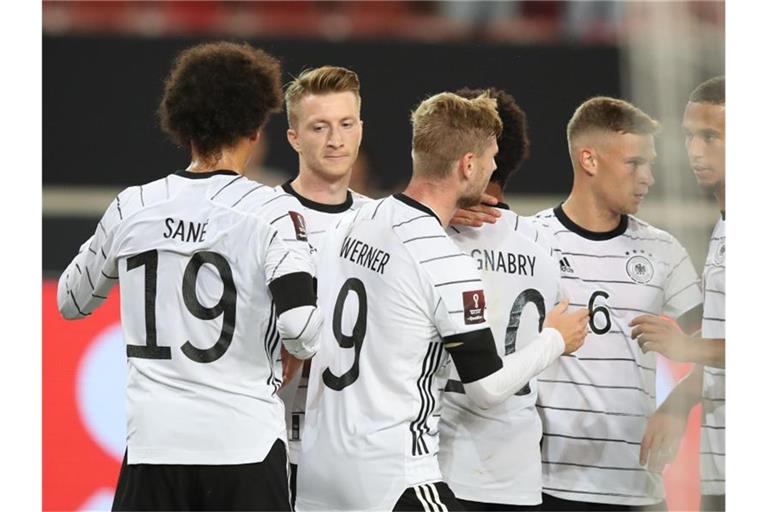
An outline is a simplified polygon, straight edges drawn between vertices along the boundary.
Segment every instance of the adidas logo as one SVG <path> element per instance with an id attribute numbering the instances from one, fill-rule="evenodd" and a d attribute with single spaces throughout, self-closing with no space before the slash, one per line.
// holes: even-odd
<path id="1" fill-rule="evenodd" d="M 559 262 L 561 271 L 561 272 L 574 273 L 574 271 L 566 257 L 562 257 Z"/>

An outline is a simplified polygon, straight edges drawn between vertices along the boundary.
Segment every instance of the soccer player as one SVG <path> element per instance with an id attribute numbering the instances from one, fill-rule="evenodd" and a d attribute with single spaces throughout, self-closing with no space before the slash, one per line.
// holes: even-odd
<path id="1" fill-rule="evenodd" d="M 504 91 L 490 89 L 491 96 L 497 100 L 503 129 L 498 139 L 497 169 L 493 172 L 486 192 L 500 201 L 497 205 L 502 214 L 496 224 L 485 224 L 480 228 L 450 227 L 447 232 L 460 249 L 471 256 L 483 279 L 489 323 L 493 332 L 497 351 L 502 357 L 532 343 L 538 343 L 546 312 L 554 308 L 560 285 L 560 269 L 553 248 L 545 242 L 544 237 L 528 218 L 521 218 L 502 202 L 504 188 L 510 176 L 515 173 L 528 152 L 529 141 L 525 114 L 510 95 Z M 440 467 L 446 482 L 466 510 L 531 510 L 541 503 L 541 422 L 535 407 L 537 386 L 535 378 L 504 402 L 488 410 L 482 410 L 466 397 L 453 369 L 447 384 L 440 422 Z M 481 95 L 482 90 L 463 89 L 456 94 L 470 99 Z M 582 319 L 586 328 L 586 314 Z"/>
<path id="2" fill-rule="evenodd" d="M 444 230 L 457 208 L 478 203 L 495 166 L 494 160 L 501 124 L 494 100 L 485 95 L 471 100 L 443 92 L 422 102 L 413 114 L 413 178 L 404 192 L 363 206 L 355 212 L 349 212 L 327 236 L 317 264 L 323 273 L 318 280 L 318 302 L 330 306 L 321 343 L 309 380 L 306 424 L 298 482 L 297 510 L 461 510 L 449 488 L 442 481 L 437 458 L 438 445 L 437 420 L 432 414 L 440 397 L 438 371 L 450 353 L 467 396 L 485 409 L 502 402 L 566 349 L 580 345 L 586 332 L 577 315 L 565 315 L 563 306 L 547 319 L 542 340 L 502 359 L 497 354 L 489 324 L 485 320 L 485 295 L 475 261 L 452 242 Z"/>
<path id="3" fill-rule="evenodd" d="M 122 323 L 128 358 L 127 447 L 113 504 L 114 510 L 290 510 L 283 406 L 276 393 L 280 383 L 276 362 L 279 340 L 297 359 L 312 357 L 318 345 L 322 314 L 316 309 L 311 264 L 299 203 L 292 197 L 242 176 L 268 116 L 281 108 L 280 63 L 271 56 L 246 44 L 221 42 L 195 46 L 180 53 L 168 78 L 158 113 L 163 129 L 173 141 L 192 150 L 188 169 L 121 191 L 100 220 L 93 236 L 86 241 L 59 281 L 58 302 L 61 313 L 69 319 L 85 318 L 104 301 L 111 287 L 119 281 Z"/>
<path id="4" fill-rule="evenodd" d="M 349 184 L 363 134 L 363 122 L 360 117 L 361 102 L 359 78 L 354 71 L 342 67 L 325 66 L 318 68 L 305 70 L 287 86 L 285 97 L 288 123 L 287 139 L 299 156 L 299 170 L 296 178 L 278 188 L 294 197 L 302 204 L 312 258 L 321 247 L 327 231 L 336 225 L 341 215 L 371 200 L 350 190 Z M 304 426 L 307 381 L 309 370 L 309 361 L 304 368 L 304 375 L 291 380 L 280 390 L 279 395 L 285 402 L 291 469 L 291 484 L 292 496 L 295 500 L 297 466 L 299 462 L 301 447 L 300 441 Z M 301 371 L 301 365 L 288 355 L 283 354 L 283 363 L 295 364 L 297 372 Z"/>
<path id="5" fill-rule="evenodd" d="M 562 357 L 539 376 L 538 405 L 542 421 L 543 510 L 631 510 L 645 507 L 664 508 L 664 490 L 660 474 L 654 473 L 639 464 L 639 452 L 647 420 L 655 409 L 655 353 L 643 353 L 631 337 L 630 320 L 642 314 L 665 315 L 675 319 L 702 303 L 698 278 L 686 251 L 673 236 L 632 216 L 653 184 L 652 165 L 656 156 L 654 138 L 658 123 L 627 101 L 595 96 L 578 107 L 567 125 L 567 138 L 574 176 L 571 193 L 563 204 L 536 214 L 537 221 L 552 235 L 561 252 L 560 267 L 566 292 L 573 304 L 590 308 L 590 333 L 584 346 L 572 355 Z"/>
<path id="6" fill-rule="evenodd" d="M 683 118 L 683 127 L 689 163 L 700 187 L 712 193 L 718 202 L 721 214 L 712 233 L 702 279 L 704 287 L 704 309 L 700 336 L 688 336 L 665 320 L 650 316 L 639 317 L 633 321 L 633 336 L 637 338 L 643 351 L 656 351 L 673 360 L 697 363 L 693 370 L 676 386 L 649 422 L 643 444 L 641 463 L 647 462 L 659 471 L 675 457 L 686 428 L 689 412 L 697 403 L 702 402 L 700 437 L 700 471 L 701 511 L 721 511 L 725 509 L 725 158 L 725 78 L 721 76 L 703 82 L 691 93 Z"/>

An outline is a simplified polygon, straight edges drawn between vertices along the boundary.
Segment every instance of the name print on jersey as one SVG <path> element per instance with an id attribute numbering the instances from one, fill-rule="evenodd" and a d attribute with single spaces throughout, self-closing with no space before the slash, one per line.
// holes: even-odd
<path id="1" fill-rule="evenodd" d="M 165 219 L 166 230 L 163 234 L 163 238 L 170 238 L 177 239 L 184 242 L 203 242 L 206 232 L 208 221 L 202 223 L 198 222 L 178 220 L 169 217 Z"/>
<path id="2" fill-rule="evenodd" d="M 536 257 L 523 254 L 518 254 L 498 252 L 493 250 L 487 250 L 473 249 L 470 254 L 478 263 L 478 270 L 485 271 L 503 272 L 511 274 L 517 274 L 529 276 L 534 276 L 534 270 L 536 261 Z"/>
<path id="3" fill-rule="evenodd" d="M 346 237 L 343 242 L 340 253 L 340 257 L 345 258 L 370 270 L 383 274 L 384 269 L 390 258 L 390 254 L 382 250 L 350 237 Z"/>

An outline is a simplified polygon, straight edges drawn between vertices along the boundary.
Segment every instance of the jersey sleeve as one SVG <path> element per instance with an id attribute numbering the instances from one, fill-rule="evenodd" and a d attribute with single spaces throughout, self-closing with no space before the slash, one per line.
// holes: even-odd
<path id="1" fill-rule="evenodd" d="M 301 265 L 307 265 L 308 270 L 314 277 L 315 271 L 310 255 L 310 248 L 307 233 L 307 228 L 301 204 L 291 195 L 283 192 L 277 192 L 277 196 L 266 202 L 259 213 L 261 218 L 265 219 L 270 226 L 275 229 L 281 242 L 292 250 L 294 258 L 301 260 Z"/>
<path id="2" fill-rule="evenodd" d="M 676 318 L 698 305 L 702 303 L 702 295 L 699 278 L 687 252 L 677 240 L 672 239 L 671 249 L 669 262 L 671 267 L 664 283 L 664 302 L 662 313 L 671 317 Z"/>
<path id="3" fill-rule="evenodd" d="M 93 235 L 81 245 L 78 253 L 67 267 L 59 280 L 57 294 L 58 309 L 66 319 L 79 319 L 90 315 L 92 311 L 102 304 L 114 284 L 118 282 L 118 271 L 115 253 L 115 233 L 124 216 L 120 204 L 120 194 L 109 206 L 100 220 Z"/>

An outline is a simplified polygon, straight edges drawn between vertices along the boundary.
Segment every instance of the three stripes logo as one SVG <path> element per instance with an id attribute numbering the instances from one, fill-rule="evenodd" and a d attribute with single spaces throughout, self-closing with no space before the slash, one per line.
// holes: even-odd
<path id="1" fill-rule="evenodd" d="M 573 274 L 575 272 L 574 271 L 566 257 L 562 257 L 559 262 L 561 271 L 560 272 Z"/>

